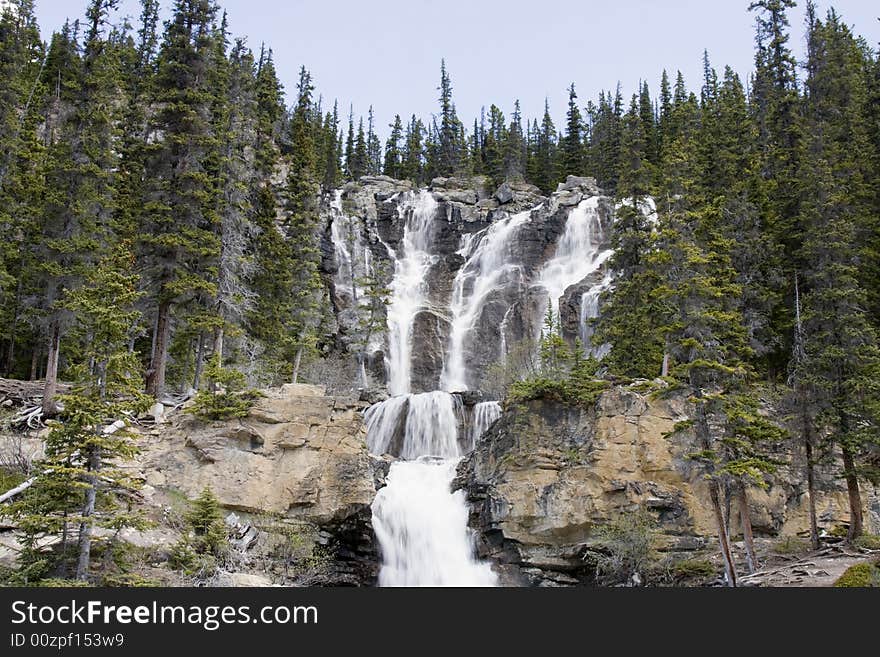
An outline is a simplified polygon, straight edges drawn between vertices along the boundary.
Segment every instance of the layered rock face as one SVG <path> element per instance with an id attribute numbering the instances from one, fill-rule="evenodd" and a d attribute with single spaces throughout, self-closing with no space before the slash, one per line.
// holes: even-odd
<path id="1" fill-rule="evenodd" d="M 486 179 L 437 178 L 427 190 L 413 190 L 411 184 L 384 177 L 366 177 L 341 189 L 326 208 L 323 247 L 323 268 L 337 324 L 337 348 L 350 353 L 367 350 L 365 369 L 382 383 L 388 383 L 389 360 L 388 317 L 396 308 L 381 309 L 372 335 L 364 335 L 365 280 L 374 277 L 393 292 L 396 276 L 413 275 L 401 261 L 417 247 L 425 252 L 417 275 L 423 278 L 421 297 L 413 300 L 410 348 L 407 360 L 409 392 L 479 388 L 482 374 L 514 344 L 538 334 L 549 297 L 541 275 L 547 262 L 553 258 L 570 214 L 589 198 L 598 225 L 590 237 L 596 249 L 607 249 L 607 230 L 614 214 L 610 200 L 602 196 L 593 179 L 572 177 L 547 199 L 531 185 L 507 183 L 492 192 Z M 566 336 L 573 340 L 581 333 L 583 293 L 602 280 L 604 271 L 582 280 L 572 280 L 559 309 Z M 467 366 L 466 376 L 448 374 L 452 349 L 459 349 Z M 431 216 L 418 219 L 423 234 L 412 244 L 413 216 L 426 212 Z M 486 284 L 491 267 L 505 269 Z M 453 347 L 458 329 L 461 343 Z"/>
<path id="2" fill-rule="evenodd" d="M 227 510 L 284 518 L 307 524 L 316 530 L 319 542 L 331 553 L 333 562 L 322 583 L 370 585 L 375 581 L 378 563 L 370 520 L 370 507 L 381 479 L 382 464 L 367 454 L 362 416 L 363 405 L 351 399 L 327 396 L 319 386 L 289 385 L 266 391 L 247 417 L 232 421 L 207 423 L 185 414 L 172 415 L 171 425 L 156 430 L 144 442 L 138 465 L 146 473 L 147 492 L 175 492 L 192 499 L 208 486 Z"/>
<path id="3" fill-rule="evenodd" d="M 583 558 L 595 538 L 594 528 L 621 513 L 642 507 L 658 514 L 664 551 L 687 551 L 714 544 L 716 531 L 707 491 L 701 474 L 686 456 L 696 449 L 688 431 L 674 432 L 676 422 L 687 419 L 690 411 L 685 392 L 671 393 L 665 398 L 652 399 L 631 389 L 618 387 L 603 394 L 594 409 L 578 409 L 547 401 L 537 401 L 507 409 L 460 466 L 457 485 L 466 489 L 472 508 L 472 525 L 478 534 L 481 555 L 497 561 L 507 584 L 566 585 L 591 582 L 592 575 Z M 808 530 L 809 520 L 802 457 L 785 451 L 779 455 L 786 464 L 762 487 L 748 490 L 754 532 L 759 536 L 793 535 Z M 817 509 L 820 524 L 827 529 L 848 518 L 847 494 L 827 473 L 819 472 Z M 870 490 L 863 491 L 873 532 L 880 528 L 880 499 Z M 732 518 L 732 534 L 739 533 L 736 518 Z"/>

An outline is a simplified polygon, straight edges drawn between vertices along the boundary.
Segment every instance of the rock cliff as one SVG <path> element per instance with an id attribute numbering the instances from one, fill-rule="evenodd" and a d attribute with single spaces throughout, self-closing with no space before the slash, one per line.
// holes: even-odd
<path id="1" fill-rule="evenodd" d="M 224 507 L 243 516 L 279 519 L 310 528 L 315 541 L 325 549 L 332 561 L 320 584 L 373 584 L 377 570 L 377 556 L 373 543 L 370 508 L 383 464 L 367 454 L 362 416 L 363 405 L 351 399 L 327 396 L 319 386 L 289 385 L 266 391 L 247 417 L 234 421 L 204 422 L 182 412 L 172 415 L 169 424 L 155 428 L 144 437 L 138 465 L 146 479 L 146 495 L 155 505 L 172 493 L 195 498 L 203 488 L 210 487 Z"/>
<path id="2" fill-rule="evenodd" d="M 472 508 L 471 523 L 477 534 L 480 555 L 496 560 L 507 584 L 566 585 L 592 582 L 593 572 L 585 555 L 596 539 L 595 528 L 623 512 L 645 507 L 658 517 L 663 551 L 681 553 L 715 545 L 715 526 L 704 482 L 686 455 L 695 449 L 688 431 L 673 432 L 676 423 L 689 417 L 685 392 L 675 392 L 655 398 L 626 387 L 616 387 L 603 394 L 594 408 L 580 409 L 549 401 L 540 400 L 509 407 L 460 466 L 457 485 L 466 489 Z M 780 455 L 786 464 L 763 487 L 749 489 L 752 522 L 756 536 L 793 536 L 809 529 L 807 498 L 800 455 L 788 445 Z M 846 493 L 825 470 L 819 472 L 817 509 L 821 525 L 828 531 L 848 517 Z M 865 488 L 864 495 L 874 533 L 880 528 L 880 500 L 875 490 Z M 734 517 L 730 529 L 735 537 L 740 530 Z"/>

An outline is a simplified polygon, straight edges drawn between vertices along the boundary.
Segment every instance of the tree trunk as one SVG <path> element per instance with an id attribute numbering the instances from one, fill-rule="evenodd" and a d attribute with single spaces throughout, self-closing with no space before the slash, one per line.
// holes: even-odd
<path id="1" fill-rule="evenodd" d="M 57 378 L 58 364 L 60 349 L 60 326 L 56 321 L 52 326 L 47 359 L 45 383 L 43 394 L 42 407 L 43 415 L 47 417 L 54 416 L 57 412 L 57 406 L 55 399 L 57 388 Z"/>
<path id="2" fill-rule="evenodd" d="M 204 336 L 201 332 L 197 339 L 195 362 L 193 381 L 193 389 L 198 390 L 200 385 L 200 381 L 203 369 L 204 351 L 205 341 Z"/>
<path id="3" fill-rule="evenodd" d="M 815 486 L 812 435 L 808 428 L 805 440 L 806 473 L 808 494 L 808 501 L 810 521 L 810 537 L 811 545 L 814 550 L 819 550 L 819 539 L 815 495 Z"/>
<path id="4" fill-rule="evenodd" d="M 34 381 L 38 379 L 38 364 L 41 356 L 39 348 L 35 348 L 32 353 L 29 380 Z"/>
<path id="5" fill-rule="evenodd" d="M 743 534 L 748 572 L 751 574 L 757 570 L 758 566 L 754 545 L 752 526 L 746 486 L 741 483 L 738 487 L 738 501 L 740 520 Z"/>
<path id="6" fill-rule="evenodd" d="M 159 306 L 158 310 L 155 335 L 155 345 L 147 378 L 146 389 L 147 394 L 157 398 L 164 392 L 168 345 L 170 330 L 170 303 L 162 302 Z"/>
<path id="7" fill-rule="evenodd" d="M 292 383 L 295 384 L 298 382 L 299 369 L 301 364 L 302 354 L 303 349 L 300 346 L 297 350 L 294 361 L 293 371 L 292 378 Z"/>
<path id="8" fill-rule="evenodd" d="M 862 507 L 859 484 L 853 455 L 850 449 L 842 447 L 843 456 L 844 474 L 847 485 L 850 513 L 850 522 L 846 540 L 850 543 L 863 534 L 863 526 Z"/>
<path id="9" fill-rule="evenodd" d="M 22 278 L 19 276 L 15 300 L 15 308 L 10 328 L 8 343 L 8 348 L 6 356 L 5 373 L 5 377 L 10 377 L 14 367 L 14 356 L 16 343 L 15 339 L 17 331 L 19 316 L 19 305 L 22 289 Z"/>
<path id="10" fill-rule="evenodd" d="M 731 587 L 736 587 L 736 572 L 729 544 L 729 540 L 725 525 L 725 521 L 720 498 L 717 481 L 709 481 L 709 487 L 710 497 L 715 515 L 719 538 L 720 547 L 724 561 L 728 584 Z"/>
<path id="11" fill-rule="evenodd" d="M 89 475 L 84 479 L 89 486 L 86 490 L 82 513 L 83 520 L 80 525 L 78 546 L 79 552 L 76 573 L 76 580 L 87 581 L 89 573 L 92 527 L 91 518 L 94 512 L 96 496 L 97 472 L 100 467 L 100 453 L 98 448 L 92 448 L 88 461 Z"/>
<path id="12" fill-rule="evenodd" d="M 224 328 L 219 327 L 215 330 L 212 351 L 212 355 L 217 355 L 219 358 L 219 363 L 222 368 L 224 340 Z"/>

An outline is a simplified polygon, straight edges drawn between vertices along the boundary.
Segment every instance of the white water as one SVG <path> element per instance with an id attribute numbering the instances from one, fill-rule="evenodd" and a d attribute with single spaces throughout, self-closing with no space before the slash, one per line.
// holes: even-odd
<path id="1" fill-rule="evenodd" d="M 580 307 L 579 322 L 579 336 L 584 347 L 586 353 L 600 359 L 604 357 L 610 349 L 610 345 L 594 345 L 592 339 L 594 331 L 591 321 L 599 316 L 599 304 L 601 296 L 610 286 L 612 279 L 610 271 L 601 282 L 582 295 Z"/>
<path id="2" fill-rule="evenodd" d="M 474 408 L 470 439 L 470 449 L 474 448 L 477 442 L 491 425 L 501 416 L 502 412 L 501 406 L 497 401 L 479 402 Z"/>
<path id="3" fill-rule="evenodd" d="M 495 586 L 496 578 L 489 565 L 474 560 L 470 534 L 467 529 L 468 507 L 462 489 L 451 493 L 451 484 L 456 472 L 457 459 L 438 460 L 425 457 L 414 461 L 398 461 L 392 465 L 386 479 L 386 486 L 379 491 L 373 503 L 373 526 L 382 551 L 383 562 L 379 577 L 379 586 L 457 586 L 462 587 Z"/>
<path id="4" fill-rule="evenodd" d="M 541 271 L 536 284 L 547 291 L 551 310 L 554 318 L 558 321 L 560 301 L 567 288 L 580 282 L 599 269 L 611 255 L 611 249 L 600 250 L 604 237 L 598 209 L 599 197 L 591 197 L 584 200 L 570 212 L 563 235 L 560 239 L 554 257 L 545 264 Z"/>
<path id="5" fill-rule="evenodd" d="M 379 576 L 379 586 L 494 586 L 496 578 L 489 565 L 475 560 L 472 536 L 468 526 L 468 507 L 463 490 L 452 492 L 452 484 L 462 452 L 459 440 L 459 428 L 463 414 L 460 398 L 441 391 L 411 394 L 412 335 L 414 322 L 418 313 L 427 309 L 426 275 L 437 257 L 430 254 L 431 223 L 437 204 L 430 192 L 424 191 L 401 200 L 399 211 L 405 219 L 404 236 L 398 253 L 388 249 L 395 263 L 388 317 L 388 366 L 390 399 L 372 406 L 365 415 L 370 453 L 382 455 L 395 448 L 402 460 L 392 463 L 385 485 L 378 493 L 372 505 L 372 523 L 382 552 L 382 565 Z"/>
<path id="6" fill-rule="evenodd" d="M 465 340 L 479 319 L 484 303 L 492 292 L 505 287 L 522 277 L 521 267 L 511 261 L 510 244 L 519 227 L 529 220 L 531 212 L 523 212 L 495 222 L 475 237 L 467 236 L 459 253 L 468 259 L 455 276 L 451 308 L 452 318 L 448 350 L 441 376 L 441 387 L 448 391 L 463 391 L 469 389 L 468 371 L 465 362 Z"/>
<path id="7" fill-rule="evenodd" d="M 430 192 L 423 190 L 417 195 L 408 193 L 398 207 L 401 216 L 406 212 L 404 233 L 400 253 L 394 253 L 395 271 L 390 287 L 392 299 L 387 311 L 388 323 L 388 346 L 389 392 L 393 395 L 407 394 L 411 388 L 411 360 L 413 324 L 418 313 L 425 309 L 427 286 L 425 278 L 431 265 L 437 258 L 430 254 L 431 223 L 437 203 Z"/>

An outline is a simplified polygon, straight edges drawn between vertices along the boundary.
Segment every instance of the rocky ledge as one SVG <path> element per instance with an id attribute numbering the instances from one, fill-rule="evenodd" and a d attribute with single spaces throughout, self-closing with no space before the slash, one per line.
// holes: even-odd
<path id="1" fill-rule="evenodd" d="M 157 506 L 173 494 L 195 498 L 204 487 L 211 488 L 224 508 L 261 525 L 259 518 L 292 523 L 309 528 L 308 534 L 328 559 L 319 578 L 309 583 L 329 585 L 373 585 L 378 571 L 378 556 L 373 537 L 370 507 L 378 485 L 382 485 L 382 464 L 367 453 L 362 415 L 363 404 L 349 398 L 326 396 L 322 387 L 306 385 L 287 385 L 266 391 L 247 417 L 234 421 L 204 422 L 186 413 L 173 414 L 168 425 L 156 427 L 144 437 L 138 465 L 146 477 L 145 496 Z"/>
<path id="2" fill-rule="evenodd" d="M 577 409 L 552 401 L 539 400 L 509 407 L 460 466 L 456 486 L 465 489 L 472 507 L 471 524 L 477 534 L 479 555 L 496 561 L 505 584 L 553 586 L 592 583 L 593 573 L 586 555 L 597 540 L 595 528 L 621 513 L 642 507 L 657 514 L 664 552 L 676 554 L 715 546 L 715 528 L 704 480 L 687 456 L 694 448 L 687 431 L 672 433 L 676 423 L 687 418 L 690 411 L 685 392 L 671 392 L 657 399 L 622 386 L 605 392 L 592 409 Z M 767 487 L 748 490 L 755 536 L 793 536 L 808 529 L 807 497 L 801 458 L 796 452 L 780 455 L 787 465 L 766 481 Z M 821 526 L 828 529 L 848 518 L 846 494 L 827 473 L 819 471 L 817 509 Z M 864 490 L 872 531 L 878 531 L 880 502 L 875 491 Z M 741 531 L 732 517 L 731 531 L 734 537 Z"/>

